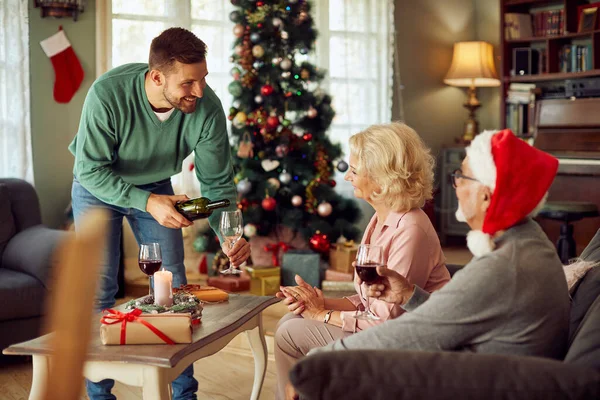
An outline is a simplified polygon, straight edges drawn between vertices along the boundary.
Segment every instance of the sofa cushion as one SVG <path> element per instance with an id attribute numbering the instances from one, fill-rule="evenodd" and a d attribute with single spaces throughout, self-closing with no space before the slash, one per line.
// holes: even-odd
<path id="1" fill-rule="evenodd" d="M 301 400 L 311 399 L 378 400 L 399 399 L 422 400 L 489 399 L 523 400 L 540 399 L 574 399 L 583 400 L 600 398 L 600 371 L 545 358 L 535 357 L 497 355 L 466 352 L 439 352 L 383 350 L 318 352 L 299 361 L 290 371 L 290 380 L 300 395 Z"/>
<path id="2" fill-rule="evenodd" d="M 600 297 L 599 295 L 590 307 L 578 330 L 565 358 L 565 362 L 594 368 L 600 372 Z"/>
<path id="3" fill-rule="evenodd" d="M 593 302 L 597 299 L 600 294 L 600 266 L 597 266 L 588 271 L 584 277 L 580 281 L 574 290 L 572 297 L 572 301 L 570 315 L 569 338 L 569 343 L 571 344 L 583 318 L 584 318 Z"/>
<path id="4" fill-rule="evenodd" d="M 8 320 L 12 319 L 34 317 L 42 315 L 44 308 L 44 301 L 47 291 L 37 279 L 27 274 L 8 269 L 0 268 L 0 321 Z"/>
<path id="5" fill-rule="evenodd" d="M 8 241 L 13 237 L 16 232 L 16 230 L 12 213 L 9 195 L 7 186 L 3 184 L 0 184 L 0 267 L 1 265 L 2 255 Z"/>
<path id="6" fill-rule="evenodd" d="M 583 251 L 579 257 L 587 261 L 593 261 L 600 262 L 600 229 L 599 229 L 588 245 Z"/>

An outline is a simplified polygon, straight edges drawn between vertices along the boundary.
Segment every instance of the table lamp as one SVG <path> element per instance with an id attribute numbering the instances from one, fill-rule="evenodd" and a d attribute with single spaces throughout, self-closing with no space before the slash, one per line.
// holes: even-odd
<path id="1" fill-rule="evenodd" d="M 481 41 L 456 42 L 454 46 L 452 62 L 444 81 L 447 85 L 459 87 L 468 87 L 468 99 L 464 105 L 469 111 L 469 116 L 465 124 L 465 129 L 461 140 L 465 143 L 469 143 L 479 131 L 478 123 L 475 117 L 475 112 L 481 105 L 476 96 L 476 87 L 495 87 L 500 85 L 495 68 L 493 56 L 493 46 L 489 43 Z"/>

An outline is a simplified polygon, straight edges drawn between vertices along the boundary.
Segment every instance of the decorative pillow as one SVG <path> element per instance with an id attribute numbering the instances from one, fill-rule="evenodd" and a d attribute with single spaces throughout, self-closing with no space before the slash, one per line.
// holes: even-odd
<path id="1" fill-rule="evenodd" d="M 570 294 L 574 288 L 581 278 L 592 268 L 599 264 L 600 262 L 588 261 L 582 259 L 578 259 L 570 264 L 563 267 L 567 282 Z"/>
<path id="2" fill-rule="evenodd" d="M 7 186 L 3 184 L 0 184 L 0 263 L 1 265 L 2 255 L 7 243 L 16 233 L 16 229 L 13 218 L 9 196 L 9 191 Z"/>

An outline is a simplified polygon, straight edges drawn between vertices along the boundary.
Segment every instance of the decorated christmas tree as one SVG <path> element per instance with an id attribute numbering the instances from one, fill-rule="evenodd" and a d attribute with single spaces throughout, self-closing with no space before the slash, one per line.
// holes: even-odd
<path id="1" fill-rule="evenodd" d="M 243 212 L 245 224 L 244 232 L 247 237 L 268 235 L 281 224 L 301 233 L 307 241 L 319 232 L 333 242 L 342 235 L 350 240 L 356 238 L 359 232 L 353 225 L 359 217 L 359 210 L 355 200 L 344 198 L 335 192 L 334 165 L 341 172 L 348 170 L 348 164 L 343 160 L 340 145 L 332 143 L 326 134 L 335 114 L 331 104 L 331 97 L 318 86 L 324 77 L 324 72 L 308 61 L 317 35 L 311 15 L 311 4 L 305 0 L 230 0 L 236 8 L 229 16 L 235 24 L 233 31 L 235 38 L 231 60 L 235 65 L 231 71 L 233 79 L 228 88 L 234 99 L 228 116 L 231 121 L 235 147 L 234 161 L 235 179 L 239 195 L 239 207 Z"/>

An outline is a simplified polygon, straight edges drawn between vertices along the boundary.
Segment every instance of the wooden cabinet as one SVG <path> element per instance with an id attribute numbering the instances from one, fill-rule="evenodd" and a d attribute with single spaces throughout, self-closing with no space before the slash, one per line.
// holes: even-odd
<path id="1" fill-rule="evenodd" d="M 456 197 L 455 191 L 451 184 L 450 175 L 453 171 L 459 168 L 465 156 L 465 147 L 454 147 L 442 149 L 438 163 L 440 201 L 439 199 L 438 218 L 439 223 L 438 227 L 441 244 L 446 244 L 448 236 L 456 236 L 465 237 L 469 229 L 467 224 L 456 220 L 455 213 L 458 207 L 458 201 Z"/>

